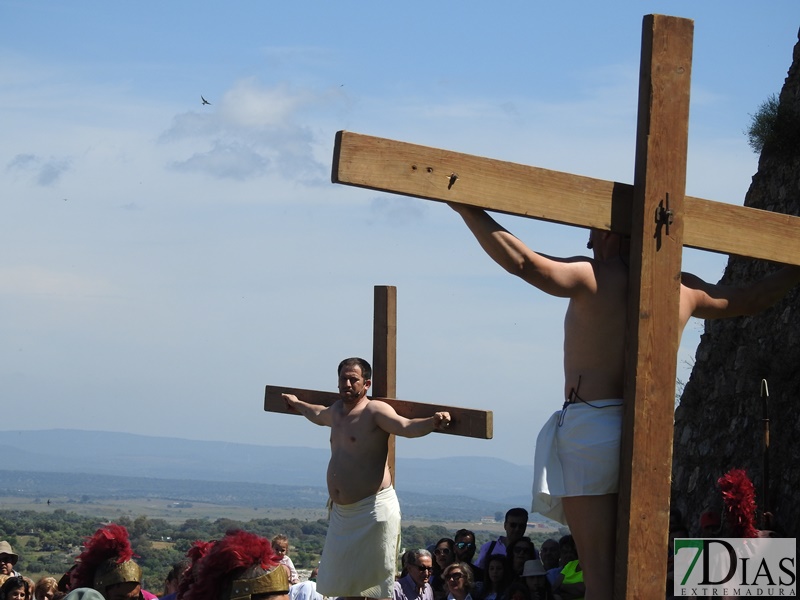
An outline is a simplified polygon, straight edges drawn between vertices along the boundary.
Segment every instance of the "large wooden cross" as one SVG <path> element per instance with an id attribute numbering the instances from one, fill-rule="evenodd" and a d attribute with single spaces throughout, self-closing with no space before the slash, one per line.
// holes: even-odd
<path id="1" fill-rule="evenodd" d="M 493 412 L 401 400 L 396 399 L 396 323 L 397 307 L 396 288 L 392 286 L 374 286 L 373 346 L 371 399 L 387 402 L 402 416 L 409 418 L 429 417 L 439 411 L 449 411 L 452 420 L 447 430 L 436 430 L 440 433 L 486 439 L 491 439 L 493 432 Z M 285 393 L 295 394 L 301 401 L 329 406 L 339 399 L 339 393 L 267 385 L 265 389 L 264 411 L 298 415 L 287 406 L 281 395 Z M 395 451 L 394 436 L 390 436 L 387 460 L 393 483 L 395 480 Z"/>
<path id="2" fill-rule="evenodd" d="M 800 265 L 800 218 L 684 196 L 685 184 L 693 21 L 661 15 L 644 16 L 643 27 L 634 185 L 629 185 L 344 132 L 337 133 L 332 180 L 339 183 L 432 200 L 461 203 L 499 212 L 576 226 L 608 230 L 631 235 L 625 394 L 626 406 L 622 441 L 615 598 L 662 598 L 666 572 L 675 379 L 679 338 L 678 308 L 682 246 Z"/>

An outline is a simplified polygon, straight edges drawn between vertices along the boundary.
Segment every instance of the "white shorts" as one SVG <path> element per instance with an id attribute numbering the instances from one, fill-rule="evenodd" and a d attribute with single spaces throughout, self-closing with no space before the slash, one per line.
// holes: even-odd
<path id="1" fill-rule="evenodd" d="M 581 401 L 569 404 L 563 409 L 553 414 L 543 427 L 537 438 L 534 461 L 534 474 L 532 510 L 563 524 L 567 524 L 561 501 L 562 497 L 597 495 L 617 493 L 619 486 L 619 467 L 623 409 L 622 400 L 611 399 L 586 402 Z"/>

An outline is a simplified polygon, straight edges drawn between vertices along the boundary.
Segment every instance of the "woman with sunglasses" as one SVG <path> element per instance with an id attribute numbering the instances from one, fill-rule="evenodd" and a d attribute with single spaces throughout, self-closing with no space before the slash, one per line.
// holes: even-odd
<path id="1" fill-rule="evenodd" d="M 474 586 L 473 574 L 469 566 L 466 563 L 456 562 L 447 566 L 442 573 L 448 593 L 447 600 L 472 600 L 471 592 Z"/>
<path id="2" fill-rule="evenodd" d="M 430 582 L 434 595 L 434 600 L 443 600 L 448 596 L 442 574 L 446 567 L 456 562 L 455 549 L 455 542 L 449 538 L 442 538 L 435 544 L 433 552 L 434 557 L 433 566 L 433 573 Z"/>
<path id="3" fill-rule="evenodd" d="M 523 571 L 525 562 L 538 558 L 535 546 L 532 540 L 528 537 L 522 537 L 511 544 L 507 550 L 507 556 L 510 562 L 512 571 L 512 579 L 515 581 L 521 581 Z"/>

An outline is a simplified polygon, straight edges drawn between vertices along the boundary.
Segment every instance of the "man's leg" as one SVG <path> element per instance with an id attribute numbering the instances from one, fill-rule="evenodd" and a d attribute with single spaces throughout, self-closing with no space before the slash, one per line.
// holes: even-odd
<path id="1" fill-rule="evenodd" d="M 586 586 L 585 600 L 608 600 L 612 599 L 614 577 L 616 536 L 617 494 L 568 497 L 561 498 L 568 525 L 575 541 L 579 556 L 580 564 L 584 572 L 584 582 Z"/>

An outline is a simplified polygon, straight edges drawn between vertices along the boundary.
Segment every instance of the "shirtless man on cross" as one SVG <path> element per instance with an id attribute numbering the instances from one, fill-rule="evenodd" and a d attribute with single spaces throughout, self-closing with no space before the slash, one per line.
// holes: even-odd
<path id="1" fill-rule="evenodd" d="M 394 584 L 400 529 L 400 511 L 387 463 L 389 434 L 412 438 L 426 435 L 437 429 L 446 429 L 450 422 L 449 412 L 438 412 L 429 418 L 408 419 L 401 416 L 387 403 L 367 398 L 366 394 L 371 384 L 371 366 L 362 358 L 349 358 L 341 362 L 338 368 L 338 387 L 340 398 L 329 407 L 307 403 L 290 394 L 282 394 L 286 404 L 316 424 L 331 427 L 331 457 L 327 472 L 327 485 L 332 505 L 328 530 L 317 580 L 318 592 L 329 597 L 353 597 L 390 598 Z"/>
<path id="2" fill-rule="evenodd" d="M 593 250 L 594 257 L 556 258 L 534 252 L 480 209 L 451 203 L 489 256 L 510 273 L 548 294 L 569 299 L 564 325 L 564 406 L 551 417 L 538 436 L 534 461 L 533 510 L 569 526 L 576 543 L 586 586 L 586 600 L 611 599 L 614 571 L 618 481 L 624 381 L 629 242 L 619 234 L 592 229 L 587 247 Z M 679 332 L 683 330 L 690 317 L 712 319 L 754 314 L 776 303 L 800 281 L 800 267 L 785 267 L 759 281 L 743 287 L 730 287 L 710 284 L 691 274 L 682 274 L 679 307 Z"/>

